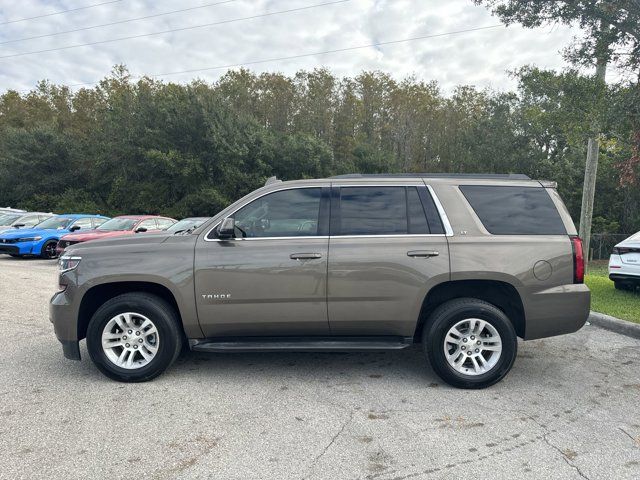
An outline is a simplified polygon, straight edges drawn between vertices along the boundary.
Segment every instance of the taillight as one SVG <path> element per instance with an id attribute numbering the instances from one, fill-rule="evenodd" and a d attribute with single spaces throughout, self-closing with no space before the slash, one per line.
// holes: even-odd
<path id="1" fill-rule="evenodd" d="M 583 243 L 581 238 L 576 236 L 571 237 L 571 239 L 573 254 L 574 278 L 574 283 L 579 284 L 584 283 L 585 265 L 585 259 L 583 249 Z"/>

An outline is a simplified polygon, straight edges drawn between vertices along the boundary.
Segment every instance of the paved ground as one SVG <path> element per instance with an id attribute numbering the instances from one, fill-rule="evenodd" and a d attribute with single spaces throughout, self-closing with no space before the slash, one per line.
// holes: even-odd
<path id="1" fill-rule="evenodd" d="M 47 317 L 47 302 L 56 287 L 56 263 L 37 260 L 17 260 L 0 257 L 0 325 L 4 342 L 0 360 L 0 478 L 212 478 L 216 479 L 293 478 L 343 479 L 376 478 L 381 480 L 442 478 L 507 479 L 640 479 L 640 341 L 588 326 L 574 335 L 520 344 L 520 353 L 511 374 L 499 385 L 483 391 L 458 391 L 443 384 L 425 363 L 419 349 L 394 353 L 366 354 L 281 354 L 187 355 L 155 382 L 132 385 L 113 383 L 99 374 L 86 357 L 81 363 L 64 360 Z"/>

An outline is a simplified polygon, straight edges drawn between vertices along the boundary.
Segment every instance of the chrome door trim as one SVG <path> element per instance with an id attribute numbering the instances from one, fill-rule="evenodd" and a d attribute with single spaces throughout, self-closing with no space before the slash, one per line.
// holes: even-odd
<path id="1" fill-rule="evenodd" d="M 442 204 L 439 199 L 432 187 L 425 182 L 425 184 L 430 193 L 435 204 L 437 210 L 443 223 L 443 226 L 445 230 L 445 235 L 448 237 L 453 236 L 453 230 L 450 223 Z"/>

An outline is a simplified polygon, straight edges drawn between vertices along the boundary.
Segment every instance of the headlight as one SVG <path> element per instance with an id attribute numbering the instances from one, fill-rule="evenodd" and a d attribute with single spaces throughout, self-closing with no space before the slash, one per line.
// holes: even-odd
<path id="1" fill-rule="evenodd" d="M 15 241 L 17 242 L 21 242 L 38 241 L 42 239 L 42 237 L 40 236 L 37 236 L 33 237 L 27 237 L 19 238 Z"/>
<path id="2" fill-rule="evenodd" d="M 75 269 L 79 264 L 81 260 L 81 257 L 75 256 L 66 256 L 62 255 L 59 260 L 59 267 L 61 273 Z"/>

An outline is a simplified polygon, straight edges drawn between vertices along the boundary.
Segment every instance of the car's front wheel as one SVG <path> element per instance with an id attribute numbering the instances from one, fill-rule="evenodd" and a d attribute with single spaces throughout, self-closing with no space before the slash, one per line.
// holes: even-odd
<path id="1" fill-rule="evenodd" d="M 58 255 L 56 249 L 57 245 L 57 241 L 52 240 L 45 243 L 42 247 L 40 256 L 45 259 L 55 259 Z"/>
<path id="2" fill-rule="evenodd" d="M 501 380 L 511 369 L 517 353 L 517 338 L 514 327 L 506 315 L 495 306 L 482 300 L 471 298 L 462 298 L 449 301 L 439 306 L 431 315 L 423 332 L 423 346 L 434 371 L 446 382 L 453 386 L 461 388 L 485 388 Z"/>
<path id="3" fill-rule="evenodd" d="M 90 357 L 99 370 L 112 379 L 125 382 L 139 382 L 151 380 L 165 371 L 174 362 L 181 350 L 182 338 L 178 327 L 179 319 L 173 307 L 159 297 L 146 293 L 138 292 L 119 295 L 105 302 L 95 313 L 90 321 L 87 332 L 87 346 Z"/>

